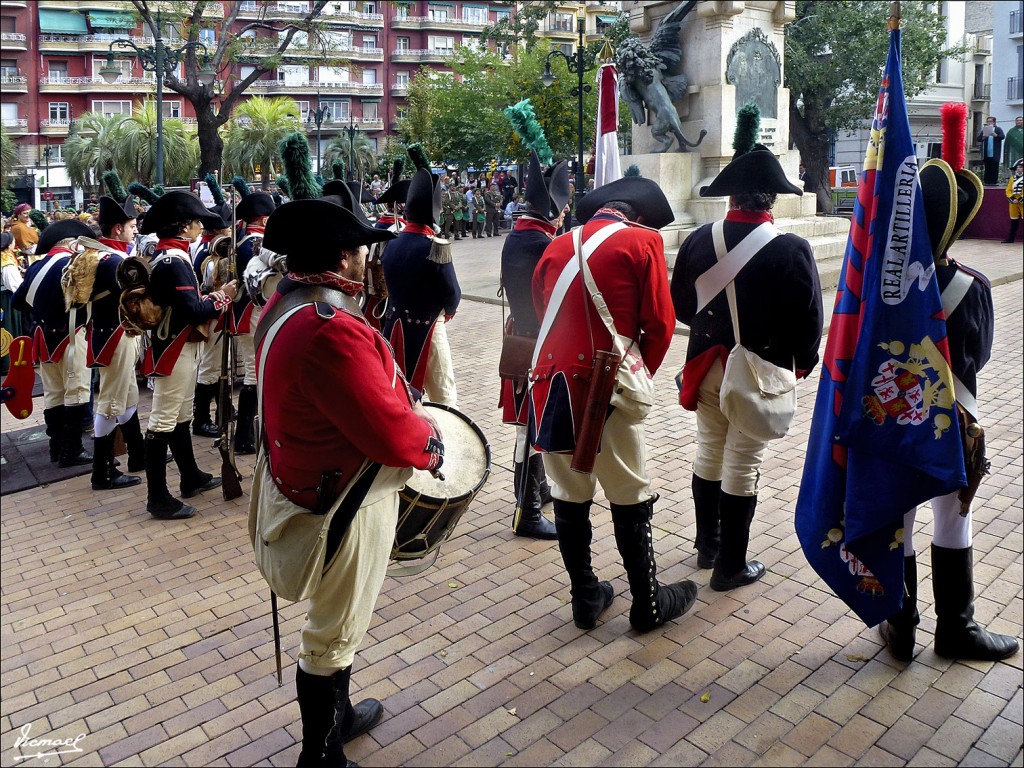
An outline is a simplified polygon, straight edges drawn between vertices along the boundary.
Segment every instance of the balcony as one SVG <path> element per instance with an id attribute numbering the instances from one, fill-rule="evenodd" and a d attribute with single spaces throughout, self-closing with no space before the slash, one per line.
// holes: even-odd
<path id="1" fill-rule="evenodd" d="M 296 91 L 327 91 L 335 94 L 340 93 L 356 94 L 366 96 L 383 96 L 383 83 L 369 84 L 350 82 L 299 81 L 256 80 L 249 86 L 250 90 L 266 93 L 286 93 L 290 94 Z"/>
<path id="2" fill-rule="evenodd" d="M 992 36 L 978 33 L 973 35 L 973 40 L 971 46 L 974 55 L 981 56 L 991 55 L 992 51 Z"/>
<path id="3" fill-rule="evenodd" d="M 1024 19 L 1022 19 L 1022 10 L 1012 10 L 1009 15 L 1009 33 L 1011 37 L 1020 36 L 1024 31 Z"/>
<path id="4" fill-rule="evenodd" d="M 39 79 L 40 92 L 64 92 L 73 91 L 84 92 L 137 90 L 142 86 L 148 88 L 155 88 L 155 80 L 150 77 L 143 78 L 137 77 L 121 77 L 114 83 L 106 83 L 102 77 L 73 77 L 52 76 Z"/>
<path id="5" fill-rule="evenodd" d="M 3 129 L 8 136 L 20 136 L 27 134 L 27 126 L 28 122 L 26 118 L 3 118 L 2 123 Z"/>
<path id="6" fill-rule="evenodd" d="M 991 83 L 974 82 L 972 99 L 975 101 L 991 101 Z"/>
<path id="7" fill-rule="evenodd" d="M 383 118 L 377 117 L 361 117 L 358 122 L 358 127 L 365 131 L 378 131 L 384 129 L 384 122 Z"/>
<path id="8" fill-rule="evenodd" d="M 6 51 L 17 51 L 26 50 L 27 46 L 26 35 L 21 33 L 9 32 L 0 33 L 0 46 Z"/>
<path id="9" fill-rule="evenodd" d="M 1024 89 L 1022 89 L 1022 78 L 1018 76 L 1019 77 L 1011 77 L 1007 79 L 1007 100 L 1011 102 L 1021 102 L 1024 98 Z"/>
<path id="10" fill-rule="evenodd" d="M 391 85 L 390 90 L 391 97 L 408 97 L 409 85 L 407 82 L 400 84 L 396 83 Z"/>
<path id="11" fill-rule="evenodd" d="M 392 20 L 392 28 L 413 30 L 418 29 L 434 29 L 450 31 L 480 32 L 489 22 L 485 20 L 481 21 L 455 17 L 442 18 L 411 16 L 402 18 L 396 18 Z"/>
<path id="12" fill-rule="evenodd" d="M 443 63 L 444 60 L 454 54 L 454 49 L 446 48 L 442 49 L 397 49 L 392 52 L 393 59 L 397 62 L 430 62 Z"/>
<path id="13" fill-rule="evenodd" d="M 0 89 L 5 93 L 27 93 L 27 77 L 19 75 L 0 76 Z"/>
<path id="14" fill-rule="evenodd" d="M 119 34 L 66 35 L 52 34 L 44 34 L 39 36 L 39 47 L 42 52 L 82 52 L 91 51 L 104 53 L 109 50 L 110 43 L 117 39 L 128 39 L 140 47 L 153 46 L 155 42 L 154 38 L 146 36 L 132 36 Z M 123 55 L 127 55 L 130 49 L 117 49 Z"/>
<path id="15" fill-rule="evenodd" d="M 39 121 L 40 133 L 45 136 L 67 136 L 70 125 L 72 121 L 68 119 L 45 119 Z"/>
<path id="16" fill-rule="evenodd" d="M 0 0 L 0 7 L 7 8 L 23 8 L 27 7 L 27 0 Z"/>

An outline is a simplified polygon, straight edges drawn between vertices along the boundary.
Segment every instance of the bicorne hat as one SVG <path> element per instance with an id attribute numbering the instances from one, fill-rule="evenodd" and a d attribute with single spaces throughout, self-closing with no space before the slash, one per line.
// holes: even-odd
<path id="1" fill-rule="evenodd" d="M 585 223 L 602 207 L 611 202 L 619 202 L 626 203 L 643 216 L 643 226 L 659 229 L 673 222 L 675 217 L 667 198 L 658 184 L 651 179 L 637 176 L 630 176 L 621 178 L 603 185 L 587 193 L 577 204 L 575 216 L 581 223 Z"/>
<path id="2" fill-rule="evenodd" d="M 197 197 L 189 193 L 181 191 L 170 191 L 158 198 L 149 209 L 140 227 L 140 234 L 150 234 L 174 225 L 193 220 L 199 220 L 206 226 L 213 226 L 221 218 L 208 210 Z"/>
<path id="3" fill-rule="evenodd" d="M 276 208 L 273 198 L 270 194 L 263 192 L 251 192 L 236 204 L 235 215 L 238 221 L 250 221 L 263 216 L 269 216 Z"/>
<path id="4" fill-rule="evenodd" d="M 43 256 L 47 254 L 61 241 L 68 238 L 76 238 L 84 236 L 91 238 L 95 237 L 94 231 L 80 220 L 76 218 L 65 220 L 51 224 L 41 233 L 36 248 L 36 255 Z"/>
<path id="5" fill-rule="evenodd" d="M 294 200 L 277 208 L 268 219 L 262 245 L 270 250 L 287 256 L 289 271 L 315 273 L 335 269 L 342 250 L 393 239 L 395 234 L 387 230 L 374 228 L 342 205 L 339 198 Z M 309 226 L 310 222 L 317 222 L 315 229 Z"/>
<path id="6" fill-rule="evenodd" d="M 411 183 L 410 179 L 402 179 L 394 182 L 385 190 L 381 194 L 376 200 L 377 204 L 388 205 L 399 203 L 404 204 L 407 197 L 409 188 Z"/>
<path id="7" fill-rule="evenodd" d="M 110 227 L 138 218 L 138 212 L 130 196 L 126 198 L 123 204 L 118 202 L 112 197 L 105 195 L 99 198 L 98 224 L 105 232 Z"/>
<path id="8" fill-rule="evenodd" d="M 736 157 L 721 171 L 711 184 L 701 188 L 700 197 L 724 197 L 742 193 L 777 193 L 803 195 L 803 190 L 788 180 L 782 167 L 775 155 L 768 148 L 761 144 L 756 144 L 752 150 Z"/>
<path id="9" fill-rule="evenodd" d="M 441 210 L 441 189 L 438 177 L 426 169 L 419 169 L 410 182 L 406 198 L 405 219 L 413 223 L 432 227 L 439 222 Z"/>
<path id="10" fill-rule="evenodd" d="M 531 150 L 529 161 L 529 172 L 523 197 L 530 209 L 549 221 L 556 219 L 569 201 L 569 178 L 567 161 L 562 161 L 552 166 L 546 171 L 542 171 L 539 156 L 536 150 Z"/>

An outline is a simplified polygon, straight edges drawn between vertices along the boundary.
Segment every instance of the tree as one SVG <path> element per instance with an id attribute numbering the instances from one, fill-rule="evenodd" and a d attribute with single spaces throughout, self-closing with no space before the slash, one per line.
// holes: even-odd
<path id="1" fill-rule="evenodd" d="M 517 60 L 519 43 L 523 43 L 527 50 L 532 50 L 538 39 L 537 34 L 541 20 L 558 9 L 559 3 L 552 0 L 527 0 L 515 4 L 509 14 L 492 25 L 484 27 L 481 33 L 481 42 L 490 40 L 496 42 L 501 50 L 507 50 L 512 60 Z"/>
<path id="2" fill-rule="evenodd" d="M 116 167 L 123 178 L 139 181 L 150 187 L 155 181 L 157 136 L 156 107 L 155 101 L 149 100 L 137 106 L 130 116 L 122 116 L 114 152 Z M 165 180 L 166 185 L 187 185 L 195 172 L 199 154 L 194 130 L 178 119 L 164 118 L 162 122 L 163 134 L 163 153 Z"/>
<path id="3" fill-rule="evenodd" d="M 73 125 L 63 146 L 63 154 L 68 175 L 72 185 L 82 189 L 90 189 L 101 183 L 102 173 L 111 170 L 117 170 L 120 176 L 126 169 L 116 165 L 124 157 L 119 155 L 118 146 L 123 115 L 104 115 L 99 113 L 87 112 L 78 117 Z"/>
<path id="4" fill-rule="evenodd" d="M 253 69 L 246 77 L 228 79 L 231 90 L 222 95 L 217 92 L 217 84 L 203 85 L 198 78 L 199 69 L 206 63 L 193 47 L 189 47 L 182 58 L 185 76 L 182 80 L 175 70 L 165 76 L 166 87 L 184 97 L 192 104 L 196 114 L 200 159 L 199 176 L 219 170 L 222 164 L 223 140 L 219 132 L 250 85 L 264 73 L 275 70 L 282 61 L 282 55 L 295 41 L 312 50 L 310 60 L 324 65 L 338 60 L 330 53 L 334 43 L 316 20 L 329 0 L 313 0 L 308 11 L 289 21 L 268 20 L 268 12 L 276 13 L 276 3 L 259 3 L 258 18 L 234 28 L 244 3 L 234 2 L 225 5 L 211 0 L 177 0 L 173 3 L 160 3 L 161 22 L 181 25 L 184 43 L 198 43 L 201 29 L 210 29 L 210 19 L 203 16 L 208 7 L 225 7 L 225 18 L 219 29 L 217 44 L 209 52 L 209 65 L 222 77 L 234 63 L 243 62 Z M 156 10 L 148 0 L 130 0 L 151 35 L 163 34 L 157 27 Z M 260 38 L 261 42 L 271 40 L 271 45 L 257 45 L 245 34 L 265 29 L 279 35 L 278 39 Z M 219 109 L 215 109 L 214 101 L 219 101 Z"/>
<path id="5" fill-rule="evenodd" d="M 329 141 L 324 149 L 321 162 L 324 178 L 329 178 L 331 166 L 334 161 L 340 159 L 347 170 L 353 174 L 354 178 L 361 179 L 370 177 L 376 172 L 377 158 L 373 146 L 363 132 L 356 132 L 352 154 L 349 148 L 349 136 L 347 130 L 344 130 Z M 354 161 L 354 167 L 350 167 L 350 156 Z"/>
<path id="6" fill-rule="evenodd" d="M 13 174 L 14 167 L 18 164 L 19 158 L 18 149 L 14 142 L 0 126 L 0 186 L 4 186 L 9 176 Z"/>
<path id="7" fill-rule="evenodd" d="M 831 137 L 835 132 L 857 128 L 872 115 L 888 50 L 887 20 L 889 4 L 867 0 L 836 2 L 797 0 L 796 18 L 786 29 L 785 77 L 790 93 L 790 131 L 817 197 L 819 210 L 831 212 L 832 206 L 828 175 L 828 156 Z M 903 3 L 902 72 L 906 97 L 911 98 L 929 86 L 940 61 L 945 58 L 962 58 L 967 49 L 963 46 L 946 47 L 944 20 L 928 7 L 935 4 L 908 0 Z"/>
<path id="8" fill-rule="evenodd" d="M 224 134 L 224 179 L 240 175 L 244 178 L 255 178 L 258 165 L 262 190 L 269 190 L 271 181 L 281 169 L 277 146 L 286 135 L 302 129 L 298 104 L 290 97 L 265 98 L 256 95 L 240 106 Z"/>

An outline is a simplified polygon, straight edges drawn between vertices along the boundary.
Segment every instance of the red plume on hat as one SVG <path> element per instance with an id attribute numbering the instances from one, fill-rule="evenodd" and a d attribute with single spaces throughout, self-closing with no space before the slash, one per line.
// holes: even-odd
<path id="1" fill-rule="evenodd" d="M 965 164 L 966 150 L 966 126 L 968 109 L 966 104 L 950 102 L 943 105 L 940 109 L 940 113 L 942 133 L 942 157 L 951 167 L 954 172 L 962 170 Z"/>

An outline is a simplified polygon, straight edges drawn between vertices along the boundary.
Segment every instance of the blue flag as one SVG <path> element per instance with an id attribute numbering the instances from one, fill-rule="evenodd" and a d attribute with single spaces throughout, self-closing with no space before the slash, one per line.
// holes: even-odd
<path id="1" fill-rule="evenodd" d="M 890 32 L 890 48 L 874 116 L 822 368 L 796 512 L 796 531 L 809 563 L 841 599 L 871 627 L 898 611 L 903 600 L 903 538 L 914 532 L 903 530 L 903 515 L 914 506 L 966 485 L 945 325 L 925 217 L 900 68 L 900 30 Z"/>

